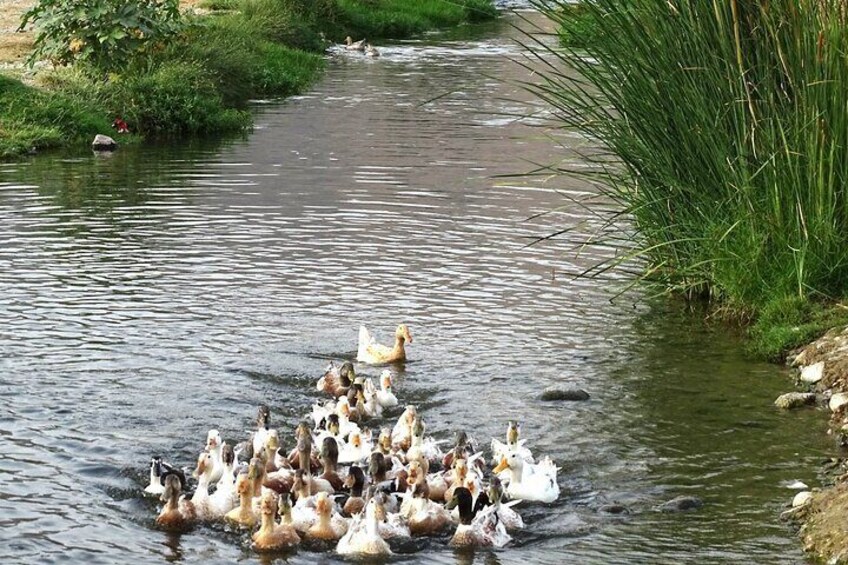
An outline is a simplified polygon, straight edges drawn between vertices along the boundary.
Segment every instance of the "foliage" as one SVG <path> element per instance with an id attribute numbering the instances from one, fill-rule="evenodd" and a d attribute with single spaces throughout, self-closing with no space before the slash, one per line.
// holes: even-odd
<path id="1" fill-rule="evenodd" d="M 37 31 L 34 50 L 29 60 L 31 64 L 42 58 L 48 58 L 56 64 L 69 64 L 75 61 L 83 61 L 99 69 L 109 71 L 120 71 L 139 57 L 148 56 L 163 45 L 181 31 L 182 25 L 178 0 L 39 0 L 37 4 L 24 15 L 21 30 L 29 23 L 35 24 Z"/>
<path id="2" fill-rule="evenodd" d="M 843 101 L 848 84 L 846 14 L 842 0 L 773 0 L 766 2 L 739 0 L 594 0 L 582 3 L 584 18 L 572 19 L 560 0 L 541 6 L 568 34 L 579 34 L 586 17 L 599 32 L 583 49 L 568 45 L 552 51 L 562 65 L 549 71 L 535 92 L 554 106 L 563 125 L 608 150 L 594 161 L 603 199 L 617 204 L 608 224 L 624 226 L 604 238 L 620 250 L 613 264 L 639 260 L 644 267 L 644 279 L 689 296 L 705 296 L 728 307 L 761 315 L 773 301 L 840 298 L 848 288 L 848 115 Z M 598 274 L 613 265 L 605 264 L 587 272 Z M 626 216 L 629 226 L 617 222 Z"/>
<path id="3" fill-rule="evenodd" d="M 45 92 L 24 85 L 16 80 L 0 75 L 0 157 L 7 157 L 36 149 L 57 146 L 63 143 L 93 137 L 96 133 L 108 130 L 109 124 L 102 116 L 103 110 L 85 99 L 80 100 L 57 93 Z"/>

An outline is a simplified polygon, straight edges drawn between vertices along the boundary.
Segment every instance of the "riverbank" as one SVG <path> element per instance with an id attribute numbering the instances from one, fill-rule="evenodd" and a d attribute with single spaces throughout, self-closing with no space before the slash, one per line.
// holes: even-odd
<path id="1" fill-rule="evenodd" d="M 845 517 L 848 512 L 848 460 L 842 457 L 827 461 L 820 473 L 823 486 L 812 490 L 793 501 L 793 508 L 783 516 L 800 524 L 799 534 L 806 552 L 817 561 L 835 564 L 848 563 L 848 529 L 845 525 Z M 815 401 L 830 413 L 828 433 L 839 446 L 848 446 L 848 326 L 834 329 L 805 347 L 795 352 L 787 359 L 788 363 L 798 368 L 800 372 L 798 381 L 803 390 L 815 394 Z"/>
<path id="2" fill-rule="evenodd" d="M 33 2 L 16 2 L 3 18 L 3 58 L 14 61 L 5 65 L 6 74 L 0 77 L 0 157 L 7 158 L 48 148 L 88 143 L 96 133 L 108 133 L 115 118 L 124 120 L 136 139 L 141 137 L 203 134 L 245 129 L 252 123 L 247 101 L 257 97 L 284 97 L 303 92 L 320 74 L 324 66 L 323 51 L 349 35 L 375 42 L 381 39 L 401 39 L 429 30 L 471 23 L 497 17 L 491 0 L 463 0 L 455 3 L 442 0 L 380 0 L 372 3 L 349 0 L 324 0 L 317 4 L 293 0 L 278 3 L 267 0 L 208 0 L 181 4 L 184 29 L 175 39 L 157 46 L 142 62 L 105 74 L 82 64 L 56 69 L 39 66 L 34 73 L 27 71 L 18 58 L 32 47 L 32 32 L 11 35 L 12 25 Z"/>

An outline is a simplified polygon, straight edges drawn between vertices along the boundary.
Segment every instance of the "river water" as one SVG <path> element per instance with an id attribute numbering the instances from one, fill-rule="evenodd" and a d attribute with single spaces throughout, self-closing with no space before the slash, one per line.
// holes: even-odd
<path id="1" fill-rule="evenodd" d="M 783 368 L 744 360 L 737 335 L 682 311 L 678 303 L 642 301 L 636 291 L 612 301 L 619 283 L 573 280 L 566 274 L 593 265 L 607 252 L 590 246 L 579 254 L 561 241 L 525 248 L 529 239 L 569 225 L 584 234 L 595 224 L 592 215 L 569 201 L 589 195 L 592 188 L 567 179 L 502 177 L 565 159 L 578 167 L 577 138 L 514 117 L 527 97 L 512 81 L 535 79 L 509 59 L 523 55 L 509 17 L 499 23 L 387 46 L 378 60 L 337 56 L 325 76 L 307 96 L 257 106 L 256 129 L 245 138 L 123 148 L 114 155 L 56 154 L 0 165 L 0 351 L 0 563 L 259 562 L 239 536 L 212 525 L 178 537 L 155 530 L 156 503 L 141 496 L 151 454 L 190 466 L 212 426 L 231 441 L 245 437 L 260 402 L 268 403 L 285 439 L 315 396 L 314 383 L 328 360 L 353 355 L 360 323 L 385 340 L 399 320 L 409 323 L 414 339 L 396 388 L 402 401 L 418 404 L 433 435 L 446 439 L 462 427 L 480 440 L 503 435 L 507 419 L 519 419 L 530 446 L 559 463 L 562 494 L 554 505 L 521 505 L 528 527 L 509 548 L 496 552 L 454 553 L 441 538 L 397 546 L 399 561 L 453 563 L 796 563 L 804 561 L 793 532 L 776 518 L 793 493 L 783 483 L 797 478 L 815 486 L 815 467 L 831 450 L 824 436 L 825 418 L 813 411 L 779 414 L 770 402 L 791 386 Z M 582 387 L 593 396 L 583 404 L 542 403 L 538 392 L 552 383 Z M 687 514 L 659 514 L 654 506 L 681 494 L 700 496 L 703 509 Z M 333 562 L 333 554 L 301 551 L 287 560 L 293 563 Z M 610 502 L 626 505 L 631 513 L 613 516 L 599 510 Z"/>

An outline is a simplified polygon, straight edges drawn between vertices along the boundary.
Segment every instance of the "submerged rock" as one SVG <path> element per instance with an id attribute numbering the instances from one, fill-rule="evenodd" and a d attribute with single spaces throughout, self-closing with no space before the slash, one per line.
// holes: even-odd
<path id="1" fill-rule="evenodd" d="M 800 380 L 806 383 L 812 384 L 816 383 L 822 379 L 824 374 L 824 361 L 821 361 L 812 365 L 806 366 L 801 369 Z"/>
<path id="2" fill-rule="evenodd" d="M 114 151 L 117 147 L 117 142 L 112 138 L 108 136 L 101 134 L 97 134 L 94 139 L 92 143 L 92 149 L 96 151 Z"/>
<path id="3" fill-rule="evenodd" d="M 843 406 L 848 403 L 848 393 L 841 392 L 843 393 L 837 393 L 832 395 L 829 401 L 829 407 L 831 411 L 835 412 Z"/>
<path id="4" fill-rule="evenodd" d="M 600 507 L 598 511 L 605 513 L 617 515 L 620 514 L 629 514 L 630 510 L 626 506 L 615 503 L 610 504 L 606 504 Z"/>
<path id="5" fill-rule="evenodd" d="M 790 392 L 779 396 L 774 402 L 775 406 L 782 409 L 791 409 L 815 403 L 816 395 L 812 393 Z"/>
<path id="6" fill-rule="evenodd" d="M 587 392 L 581 389 L 569 389 L 563 388 L 551 387 L 544 390 L 541 396 L 541 400 L 546 401 L 584 401 L 589 400 L 590 396 Z"/>
<path id="7" fill-rule="evenodd" d="M 697 509 L 703 506 L 703 502 L 700 498 L 692 496 L 679 496 L 658 506 L 657 509 L 662 512 L 683 512 Z"/>

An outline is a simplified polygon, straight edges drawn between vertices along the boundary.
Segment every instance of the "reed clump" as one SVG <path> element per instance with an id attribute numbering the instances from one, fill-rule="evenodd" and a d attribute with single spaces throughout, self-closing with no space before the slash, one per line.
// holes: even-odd
<path id="1" fill-rule="evenodd" d="M 592 40 L 565 44 L 550 51 L 564 64 L 551 66 L 544 83 L 535 88 L 539 95 L 554 106 L 563 125 L 599 142 L 610 154 L 596 160 L 604 197 L 617 203 L 614 223 L 622 211 L 635 228 L 616 242 L 619 252 L 613 263 L 639 259 L 644 266 L 642 279 L 657 283 L 665 290 L 703 297 L 757 319 L 761 313 L 775 311 L 774 303 L 796 305 L 792 318 L 803 322 L 804 301 L 835 302 L 848 290 L 848 101 L 848 39 L 845 0 L 586 0 L 576 12 L 559 0 L 538 5 L 571 37 L 590 27 L 593 31 Z M 769 347 L 772 353 L 792 340 L 776 339 Z M 586 274 L 604 271 L 606 264 Z"/>

